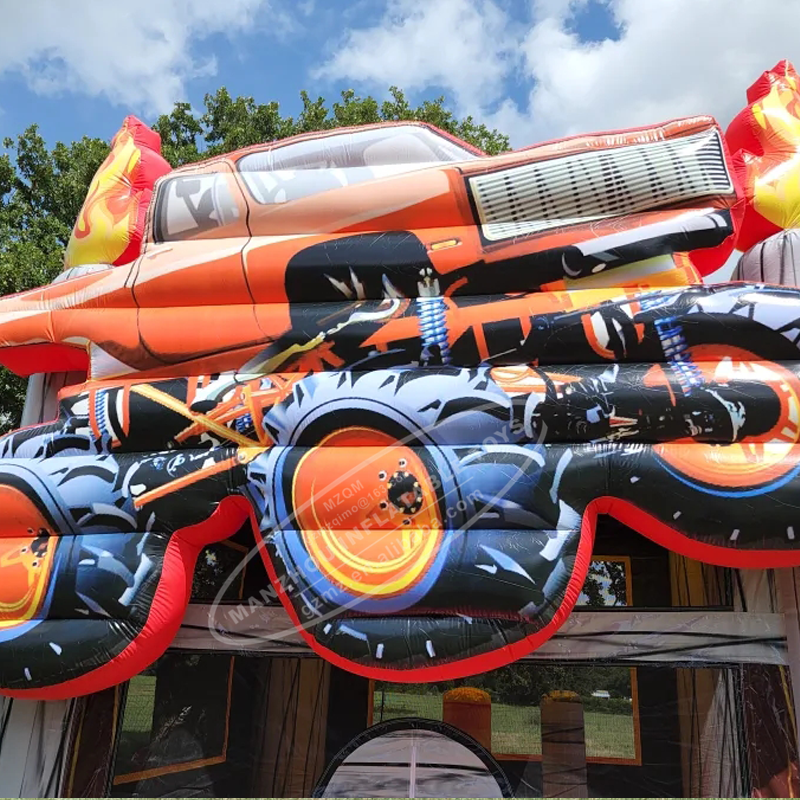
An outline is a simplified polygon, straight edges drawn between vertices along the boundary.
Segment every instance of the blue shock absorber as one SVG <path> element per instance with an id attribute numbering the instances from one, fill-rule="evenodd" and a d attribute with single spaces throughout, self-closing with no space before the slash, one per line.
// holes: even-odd
<path id="1" fill-rule="evenodd" d="M 253 427 L 253 419 L 251 414 L 247 413 L 234 419 L 234 427 L 237 432 L 242 433 Z"/>
<path id="2" fill-rule="evenodd" d="M 98 429 L 102 435 L 114 436 L 108 417 L 106 409 L 106 401 L 110 402 L 109 393 L 107 389 L 99 389 L 95 391 L 94 404 L 94 413 L 96 422 Z"/>
<path id="3" fill-rule="evenodd" d="M 674 373 L 685 396 L 691 395 L 692 390 L 703 386 L 705 382 L 699 367 L 692 361 L 688 346 L 680 324 L 674 316 L 655 320 L 655 328 L 663 349 L 664 354 Z"/>
<path id="4" fill-rule="evenodd" d="M 674 297 L 663 292 L 659 291 L 642 297 L 638 299 L 638 304 L 643 312 L 649 311 L 658 308 L 663 307 L 674 301 Z"/>
<path id="5" fill-rule="evenodd" d="M 438 346 L 443 364 L 449 364 L 450 358 L 446 314 L 446 306 L 444 300 L 441 296 L 419 296 L 417 300 L 418 313 L 420 333 L 423 345 L 423 352 L 428 351 L 434 346 Z"/>

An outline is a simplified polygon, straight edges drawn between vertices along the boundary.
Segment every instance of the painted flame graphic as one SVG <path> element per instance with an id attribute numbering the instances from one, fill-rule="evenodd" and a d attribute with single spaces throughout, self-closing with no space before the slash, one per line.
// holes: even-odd
<path id="1" fill-rule="evenodd" d="M 159 155 L 160 143 L 157 134 L 146 127 L 134 117 L 128 117 L 120 130 L 112 140 L 110 153 L 93 178 L 87 196 L 74 227 L 65 254 L 65 268 L 92 263 L 124 263 L 138 255 L 138 246 L 143 234 L 144 210 L 155 180 L 171 168 Z"/>
<path id="2" fill-rule="evenodd" d="M 738 232 L 737 248 L 744 251 L 783 229 L 796 227 L 800 222 L 800 77 L 790 62 L 782 61 L 761 76 L 747 91 L 748 106 L 734 118 L 726 134 L 727 143 L 733 155 L 733 163 L 742 182 L 747 203 L 743 221 Z"/>
<path id="3" fill-rule="evenodd" d="M 753 116 L 761 131 L 764 148 L 764 157 L 746 158 L 748 171 L 752 173 L 753 203 L 757 211 L 776 226 L 783 229 L 795 226 L 800 216 L 800 80 L 793 68 L 774 82 L 768 94 L 752 105 Z"/>

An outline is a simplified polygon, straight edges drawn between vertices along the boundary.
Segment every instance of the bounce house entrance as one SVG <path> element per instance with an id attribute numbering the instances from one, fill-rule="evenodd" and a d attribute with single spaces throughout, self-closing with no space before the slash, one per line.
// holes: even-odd
<path id="1" fill-rule="evenodd" d="M 353 740 L 331 763 L 314 792 L 314 797 L 356 797 L 367 794 L 371 797 L 445 798 L 459 795 L 463 797 L 497 798 L 512 796 L 506 777 L 498 764 L 484 748 L 451 725 L 410 718 L 375 726 Z"/>

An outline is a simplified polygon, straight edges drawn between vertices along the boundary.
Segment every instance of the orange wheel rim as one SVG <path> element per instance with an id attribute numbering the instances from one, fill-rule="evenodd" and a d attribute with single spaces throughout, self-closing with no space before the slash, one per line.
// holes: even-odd
<path id="1" fill-rule="evenodd" d="M 734 378 L 768 383 L 774 388 L 780 403 L 780 417 L 773 429 L 762 436 L 745 438 L 742 442 L 723 446 L 701 443 L 688 439 L 655 445 L 654 450 L 662 460 L 687 477 L 707 484 L 735 488 L 743 488 L 776 480 L 794 468 L 798 461 L 796 446 L 800 438 L 800 382 L 793 373 L 777 363 L 761 361 L 750 352 L 737 348 L 725 348 L 721 359 L 719 346 L 705 345 L 691 348 L 691 355 L 706 380 L 720 382 Z M 658 382 L 658 366 L 648 382 Z"/>
<path id="2" fill-rule="evenodd" d="M 33 502 L 18 490 L 10 486 L 0 485 L 0 506 L 3 510 L 3 519 L 0 531 L 0 629 L 9 628 L 33 619 L 40 609 L 48 587 L 58 537 L 54 535 L 49 525 Z"/>
<path id="3" fill-rule="evenodd" d="M 418 582 L 426 573 L 439 551 L 443 530 L 434 484 L 424 463 L 415 449 L 401 444 L 393 437 L 371 428 L 351 427 L 331 434 L 304 455 L 296 468 L 292 489 L 293 506 L 304 543 L 316 567 L 332 583 L 353 594 L 388 597 L 403 593 Z"/>

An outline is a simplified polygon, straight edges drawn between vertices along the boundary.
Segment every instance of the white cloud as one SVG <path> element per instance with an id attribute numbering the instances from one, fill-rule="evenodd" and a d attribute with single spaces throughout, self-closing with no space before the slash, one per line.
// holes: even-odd
<path id="1" fill-rule="evenodd" d="M 620 31 L 618 40 L 582 42 L 572 29 L 571 14 L 591 0 L 540 0 L 529 3 L 527 24 L 514 23 L 497 0 L 440 0 L 424 4 L 411 0 L 389 0 L 385 16 L 377 27 L 349 30 L 317 75 L 363 83 L 378 90 L 393 82 L 412 91 L 431 83 L 444 86 L 461 111 L 479 114 L 485 121 L 510 133 L 515 146 L 579 132 L 629 127 L 697 113 L 713 113 L 724 126 L 745 103 L 745 90 L 758 75 L 784 57 L 800 64 L 800 0 L 761 0 L 757 3 L 720 0 L 604 0 Z M 519 104 L 507 98 L 510 82 L 515 83 Z"/>
<path id="2" fill-rule="evenodd" d="M 71 91 L 97 96 L 149 113 L 168 111 L 175 100 L 184 99 L 186 80 L 217 72 L 215 59 L 199 59 L 192 49 L 198 40 L 215 33 L 232 35 L 252 28 L 258 17 L 268 8 L 268 0 L 136 0 L 130 3 L 111 0 L 28 0 L 3 4 L 0 26 L 0 74 L 14 72 L 21 74 L 33 90 L 40 93 Z M 276 14 L 271 19 L 273 30 L 288 25 L 286 17 Z"/>
<path id="3" fill-rule="evenodd" d="M 513 41 L 507 36 L 513 25 L 503 9 L 492 0 L 432 0 L 426 3 L 415 0 L 389 0 L 384 18 L 378 26 L 347 31 L 342 39 L 333 43 L 333 52 L 329 60 L 312 73 L 316 79 L 345 79 L 374 84 L 384 90 L 392 83 L 410 91 L 423 89 L 430 85 L 439 85 L 447 88 L 457 103 L 464 108 L 478 108 L 501 92 L 504 79 L 513 61 Z"/>
<path id="4" fill-rule="evenodd" d="M 523 41 L 526 74 L 536 82 L 531 91 L 527 112 L 537 132 L 549 128 L 565 134 L 596 128 L 626 127 L 697 113 L 713 113 L 725 125 L 745 103 L 745 90 L 758 75 L 784 57 L 800 58 L 800 43 L 795 33 L 800 24 L 800 2 L 796 0 L 761 0 L 757 3 L 722 0 L 660 0 L 657 4 L 631 0 L 612 0 L 610 7 L 621 30 L 620 40 L 584 45 L 565 29 L 563 20 L 554 15 L 537 23 Z"/>
<path id="5" fill-rule="evenodd" d="M 583 131 L 628 127 L 696 113 L 712 113 L 724 124 L 744 105 L 746 88 L 763 71 L 785 56 L 800 64 L 800 0 L 485 0 L 340 0 L 338 21 L 351 27 L 331 38 L 329 55 L 311 75 L 316 79 L 342 81 L 381 93 L 394 83 L 413 93 L 434 86 L 445 91 L 460 113 L 469 113 L 511 134 L 515 146 Z M 320 3 L 304 0 L 26 0 L 4 3 L 0 32 L 0 75 L 15 71 L 38 93 L 69 91 L 102 97 L 143 114 L 167 111 L 175 100 L 186 98 L 186 82 L 194 78 L 217 74 L 216 60 L 198 55 L 197 43 L 211 34 L 241 35 L 258 27 L 275 36 L 299 25 L 318 24 Z M 605 2 L 620 28 L 619 40 L 583 43 L 572 29 L 571 15 L 590 2 Z M 386 9 L 378 24 L 359 23 L 378 2 Z M 274 9 L 291 9 L 294 20 Z"/>

